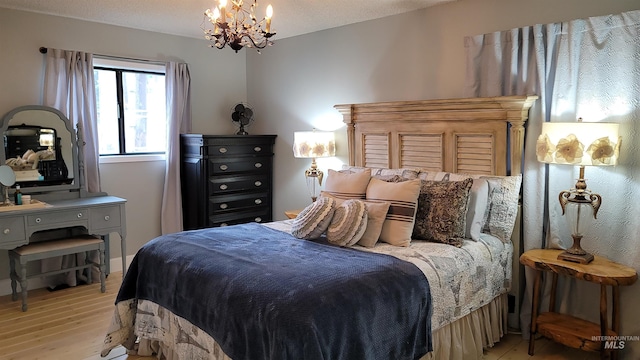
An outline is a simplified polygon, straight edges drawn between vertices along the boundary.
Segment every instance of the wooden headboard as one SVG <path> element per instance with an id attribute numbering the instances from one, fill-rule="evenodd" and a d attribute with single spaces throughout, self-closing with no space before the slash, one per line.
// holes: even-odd
<path id="1" fill-rule="evenodd" d="M 386 168 L 419 168 L 431 171 L 496 175 L 515 175 L 521 172 L 524 143 L 524 126 L 528 116 L 528 110 L 538 96 L 508 96 L 500 97 L 388 102 L 336 105 L 336 109 L 342 114 L 347 127 L 349 154 L 349 165 Z"/>

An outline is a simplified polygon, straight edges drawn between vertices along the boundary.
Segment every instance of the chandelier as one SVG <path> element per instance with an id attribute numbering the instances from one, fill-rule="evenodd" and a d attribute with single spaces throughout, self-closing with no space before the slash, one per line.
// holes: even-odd
<path id="1" fill-rule="evenodd" d="M 273 12 L 272 6 L 268 5 L 265 18 L 258 21 L 255 15 L 255 9 L 258 1 L 254 0 L 248 11 L 243 6 L 243 0 L 231 0 L 231 9 L 227 9 L 227 0 L 219 0 L 219 5 L 212 10 L 208 9 L 204 12 L 205 17 L 202 28 L 206 39 L 214 42 L 208 46 L 222 49 L 227 45 L 237 52 L 245 46 L 249 48 L 253 47 L 259 50 L 274 43 L 269 39 L 276 34 L 271 32 L 271 20 Z M 207 28 L 206 24 L 207 20 L 214 28 Z"/>

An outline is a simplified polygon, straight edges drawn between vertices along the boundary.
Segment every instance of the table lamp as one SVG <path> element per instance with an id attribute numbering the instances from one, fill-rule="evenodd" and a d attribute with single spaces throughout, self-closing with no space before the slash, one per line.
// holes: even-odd
<path id="1" fill-rule="evenodd" d="M 294 132 L 294 142 L 293 147 L 294 157 L 299 158 L 312 158 L 311 167 L 305 171 L 305 177 L 309 194 L 314 202 L 317 198 L 323 178 L 323 172 L 317 168 L 316 158 L 335 156 L 335 140 L 333 132 L 314 131 L 308 131 Z"/>
<path id="2" fill-rule="evenodd" d="M 602 201 L 601 196 L 588 190 L 584 177 L 585 166 L 611 166 L 617 164 L 621 139 L 618 134 L 619 125 L 613 123 L 591 122 L 582 122 L 582 117 L 576 122 L 545 122 L 542 127 L 542 132 L 537 141 L 536 148 L 536 153 L 538 161 L 551 164 L 559 164 L 580 166 L 579 177 L 574 188 L 559 192 L 559 200 L 564 215 L 566 214 L 570 225 L 573 241 L 572 247 L 559 254 L 558 259 L 585 264 L 593 260 L 593 255 L 582 249 L 580 244 L 585 226 L 591 217 L 597 218 L 597 213 Z"/>

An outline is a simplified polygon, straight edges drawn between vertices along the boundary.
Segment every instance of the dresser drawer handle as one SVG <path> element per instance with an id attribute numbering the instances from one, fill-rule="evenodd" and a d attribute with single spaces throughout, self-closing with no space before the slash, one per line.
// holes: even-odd
<path id="1" fill-rule="evenodd" d="M 219 168 L 224 171 L 228 169 L 228 166 L 224 164 L 222 166 L 221 164 Z"/>
<path id="2" fill-rule="evenodd" d="M 229 187 L 225 184 L 221 184 L 219 188 L 222 190 L 225 190 Z"/>
<path id="3" fill-rule="evenodd" d="M 226 223 L 222 223 L 221 222 L 220 227 L 224 227 L 229 225 Z"/>
<path id="4" fill-rule="evenodd" d="M 219 152 L 222 153 L 226 153 L 227 151 L 227 149 L 223 147 L 221 148 L 219 148 Z"/>
<path id="5" fill-rule="evenodd" d="M 37 223 L 39 223 L 43 220 L 42 219 L 38 217 L 38 218 L 35 219 L 36 224 Z"/>
<path id="6" fill-rule="evenodd" d="M 220 203 L 220 208 L 223 209 L 227 209 L 228 205 L 226 203 L 222 203 L 221 205 Z"/>
<path id="7" fill-rule="evenodd" d="M 261 147 L 256 146 L 255 148 L 254 146 L 254 151 L 256 152 L 260 152 L 262 150 Z"/>
<path id="8" fill-rule="evenodd" d="M 82 218 L 83 216 L 83 214 L 82 213 L 78 213 L 77 216 L 77 218 Z"/>
<path id="9" fill-rule="evenodd" d="M 258 162 L 257 164 L 256 162 L 254 166 L 257 168 L 261 168 L 262 166 L 262 164 Z"/>
<path id="10" fill-rule="evenodd" d="M 256 204 L 261 204 L 262 202 L 262 200 L 260 199 L 255 199 L 254 202 Z"/>
<path id="11" fill-rule="evenodd" d="M 104 216 L 104 220 L 107 221 L 111 220 L 110 219 L 110 217 L 111 216 L 108 215 Z"/>
<path id="12" fill-rule="evenodd" d="M 7 228 L 3 230 L 3 232 L 6 236 L 7 235 L 11 232 L 9 228 Z"/>
<path id="13" fill-rule="evenodd" d="M 261 222 L 262 221 L 261 217 L 256 217 L 255 220 L 255 222 Z"/>
<path id="14" fill-rule="evenodd" d="M 262 185 L 262 182 L 260 181 L 256 181 L 255 180 L 254 185 L 258 187 Z"/>

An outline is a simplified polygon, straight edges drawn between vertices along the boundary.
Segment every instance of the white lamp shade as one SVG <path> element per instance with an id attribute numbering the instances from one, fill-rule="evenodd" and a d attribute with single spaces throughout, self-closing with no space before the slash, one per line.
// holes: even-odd
<path id="1" fill-rule="evenodd" d="M 542 128 L 542 132 L 537 141 L 536 148 L 536 155 L 539 162 L 558 164 L 567 164 L 579 166 L 603 166 L 616 165 L 618 161 L 621 138 L 619 136 L 619 125 L 614 123 L 562 122 L 544 122 Z"/>
<path id="2" fill-rule="evenodd" d="M 335 140 L 333 132 L 311 131 L 304 131 L 302 132 L 294 132 L 294 142 L 293 147 L 294 157 L 299 158 L 315 158 L 335 156 Z"/>

